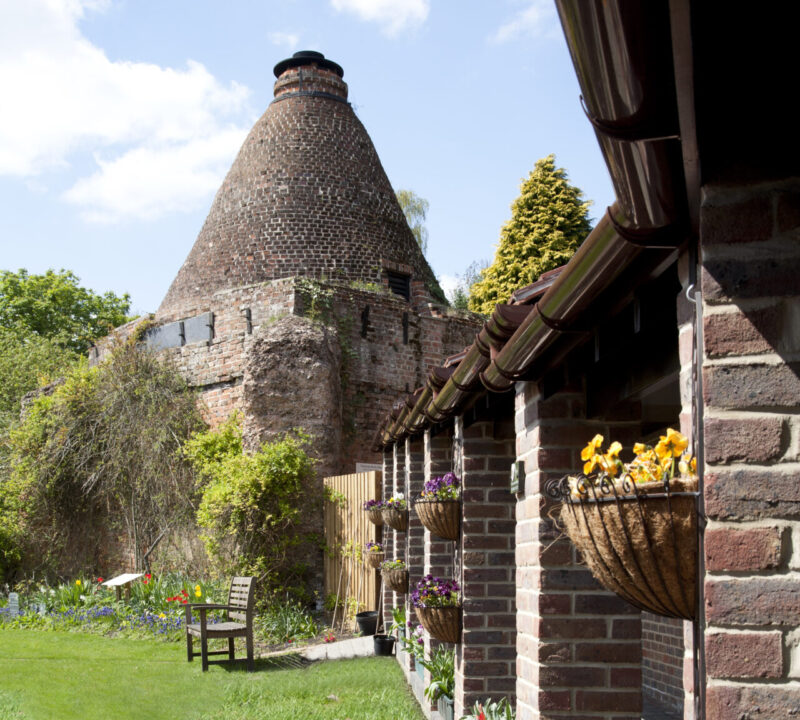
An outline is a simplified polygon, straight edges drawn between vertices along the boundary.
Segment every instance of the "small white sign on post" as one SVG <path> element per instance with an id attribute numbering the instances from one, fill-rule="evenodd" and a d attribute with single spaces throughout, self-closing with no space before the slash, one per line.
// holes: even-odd
<path id="1" fill-rule="evenodd" d="M 10 616 L 15 616 L 19 615 L 19 598 L 18 593 L 14 592 L 10 592 L 8 598 L 8 611 Z"/>
<path id="2" fill-rule="evenodd" d="M 114 587 L 117 601 L 121 599 L 121 591 L 124 586 L 126 599 L 130 599 L 130 583 L 136 579 L 142 577 L 143 573 L 124 573 L 102 583 L 105 587 Z"/>

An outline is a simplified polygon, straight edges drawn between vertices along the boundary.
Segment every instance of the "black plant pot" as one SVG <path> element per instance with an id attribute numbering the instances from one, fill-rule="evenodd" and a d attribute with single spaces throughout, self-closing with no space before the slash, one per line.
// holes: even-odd
<path id="1" fill-rule="evenodd" d="M 377 632 L 378 620 L 378 611 L 366 611 L 356 614 L 356 619 L 359 630 L 362 635 L 373 635 Z"/>
<path id="2" fill-rule="evenodd" d="M 393 649 L 395 641 L 395 637 L 380 634 L 376 634 L 373 639 L 374 645 L 374 654 L 377 656 L 391 656 L 393 653 Z"/>

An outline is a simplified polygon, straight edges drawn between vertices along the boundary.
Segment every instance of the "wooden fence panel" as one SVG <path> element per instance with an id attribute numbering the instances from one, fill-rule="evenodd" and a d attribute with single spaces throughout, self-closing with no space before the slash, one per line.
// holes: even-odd
<path id="1" fill-rule="evenodd" d="M 382 472 L 372 472 L 328 477 L 323 480 L 326 487 L 324 507 L 324 530 L 327 549 L 324 562 L 324 581 L 326 598 L 338 594 L 340 606 L 344 605 L 354 612 L 377 609 L 379 586 L 379 573 L 362 562 L 365 543 L 379 541 L 380 529 L 368 520 L 367 513 L 363 511 L 363 502 L 381 497 Z M 347 598 L 355 599 L 348 607 Z"/>

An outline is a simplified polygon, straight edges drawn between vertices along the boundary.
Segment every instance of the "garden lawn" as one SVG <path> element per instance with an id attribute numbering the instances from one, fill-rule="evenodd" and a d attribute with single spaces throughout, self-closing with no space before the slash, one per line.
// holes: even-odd
<path id="1" fill-rule="evenodd" d="M 50 631 L 0 630 L 0 720 L 91 720 L 122 719 L 249 720 L 302 718 L 308 720 L 420 720 L 424 717 L 406 687 L 400 669 L 392 658 L 366 658 L 318 663 L 299 669 L 287 669 L 267 660 L 257 661 L 255 673 L 246 673 L 241 666 L 212 665 L 208 673 L 202 673 L 199 658 L 190 664 L 185 661 L 185 645 Z"/>

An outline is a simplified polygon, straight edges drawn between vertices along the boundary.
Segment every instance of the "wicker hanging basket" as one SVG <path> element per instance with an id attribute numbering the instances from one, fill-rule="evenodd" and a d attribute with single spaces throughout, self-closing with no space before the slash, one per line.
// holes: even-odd
<path id="1" fill-rule="evenodd" d="M 384 507 L 381 511 L 383 520 L 385 524 L 398 531 L 405 532 L 408 526 L 408 510 L 399 510 L 393 507 Z"/>
<path id="2" fill-rule="evenodd" d="M 432 533 L 443 539 L 456 541 L 459 537 L 459 527 L 461 511 L 461 501 L 457 499 L 447 500 L 429 500 L 425 498 L 418 498 L 414 503 L 415 510 L 423 525 Z"/>
<path id="3" fill-rule="evenodd" d="M 695 620 L 697 600 L 697 478 L 676 478 L 666 483 L 656 482 L 637 485 L 628 476 L 616 481 L 603 480 L 597 486 L 588 481 L 576 498 L 566 478 L 548 485 L 547 491 L 550 496 L 562 501 L 560 520 L 567 534 L 579 550 L 592 573 L 601 584 L 635 606 L 659 615 Z"/>
<path id="4" fill-rule="evenodd" d="M 382 511 L 380 507 L 374 507 L 367 510 L 368 517 L 369 521 L 378 526 L 383 526 L 383 520 Z"/>
<path id="5" fill-rule="evenodd" d="M 365 553 L 365 562 L 367 566 L 376 569 L 380 568 L 381 563 L 384 561 L 385 556 L 385 552 L 371 552 L 369 551 Z"/>
<path id="6" fill-rule="evenodd" d="M 456 643 L 461 642 L 461 627 L 462 607 L 416 607 L 415 611 L 422 625 L 431 636 L 443 642 Z"/>
<path id="7" fill-rule="evenodd" d="M 395 568 L 391 569 L 383 569 L 382 574 L 386 587 L 395 592 L 402 593 L 406 593 L 408 589 L 408 570 L 403 568 Z"/>

